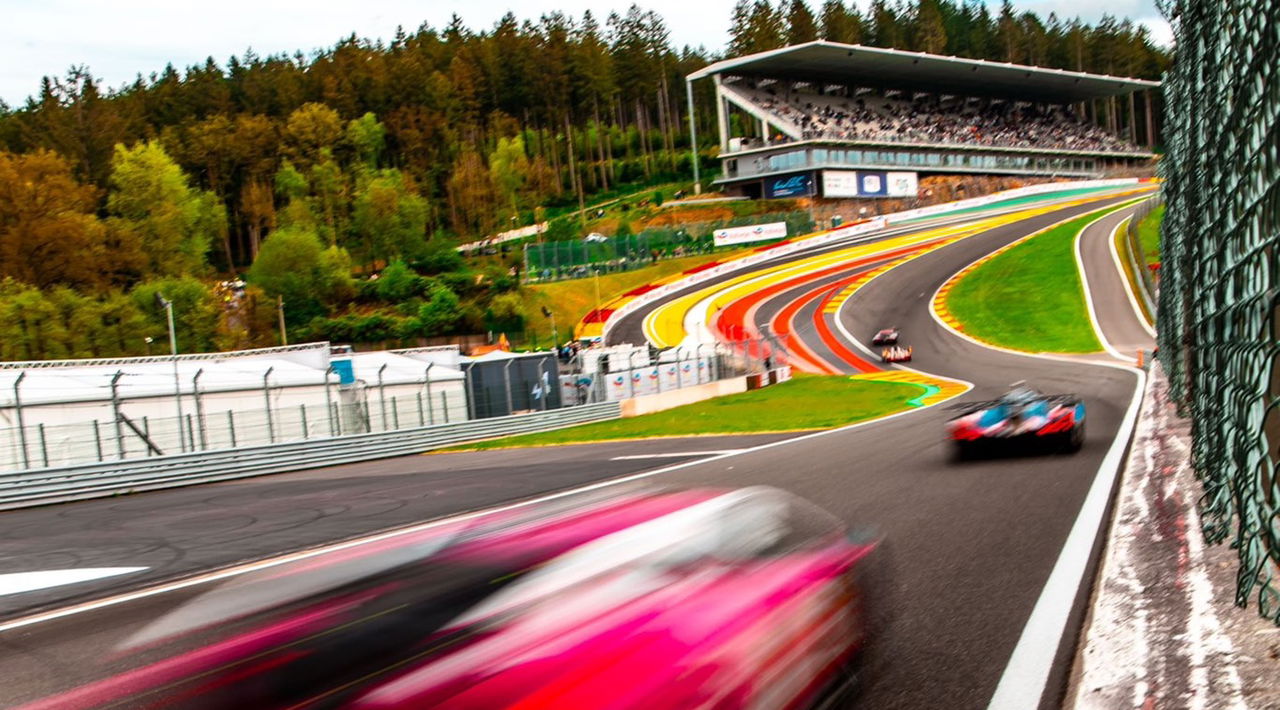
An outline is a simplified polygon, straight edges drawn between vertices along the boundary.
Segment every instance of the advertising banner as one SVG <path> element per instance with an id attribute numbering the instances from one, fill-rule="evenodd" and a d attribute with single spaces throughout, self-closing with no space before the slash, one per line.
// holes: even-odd
<path id="1" fill-rule="evenodd" d="M 846 170 L 823 170 L 822 175 L 822 184 L 823 196 L 829 198 L 850 198 L 859 196 L 858 189 L 857 172 Z"/>
<path id="2" fill-rule="evenodd" d="M 885 180 L 888 197 L 916 197 L 918 194 L 918 180 L 917 173 L 913 172 L 887 172 Z"/>
<path id="3" fill-rule="evenodd" d="M 830 198 L 875 197 L 915 197 L 918 190 L 917 173 L 911 172 L 825 170 L 822 174 L 823 196 Z"/>
<path id="4" fill-rule="evenodd" d="M 714 231 L 713 239 L 715 246 L 721 246 L 785 238 L 788 230 L 786 222 L 779 222 L 756 225 L 750 225 L 742 227 L 719 229 Z"/>
<path id="5" fill-rule="evenodd" d="M 766 178 L 764 181 L 765 197 L 770 198 L 782 198 L 812 196 L 814 187 L 812 172 L 792 175 Z"/>

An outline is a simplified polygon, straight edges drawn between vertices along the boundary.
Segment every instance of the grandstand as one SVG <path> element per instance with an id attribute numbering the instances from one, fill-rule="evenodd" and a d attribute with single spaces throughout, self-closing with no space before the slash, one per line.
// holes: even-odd
<path id="1" fill-rule="evenodd" d="M 910 197 L 916 194 L 918 174 L 974 174 L 1080 178 L 1150 168 L 1156 131 L 1152 94 L 1159 82 L 817 41 L 718 62 L 688 76 L 688 82 L 709 78 L 714 82 L 722 175 L 715 182 L 728 193 L 753 197 Z"/>

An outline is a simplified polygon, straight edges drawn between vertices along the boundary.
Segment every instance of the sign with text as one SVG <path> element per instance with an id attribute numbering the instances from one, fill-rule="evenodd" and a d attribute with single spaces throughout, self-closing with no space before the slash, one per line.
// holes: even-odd
<path id="1" fill-rule="evenodd" d="M 766 198 L 783 198 L 812 196 L 814 187 L 813 180 L 811 172 L 792 175 L 766 178 L 764 182 Z"/>
<path id="2" fill-rule="evenodd" d="M 714 230 L 713 238 L 715 246 L 721 246 L 786 238 L 788 229 L 785 222 L 763 224 Z"/>

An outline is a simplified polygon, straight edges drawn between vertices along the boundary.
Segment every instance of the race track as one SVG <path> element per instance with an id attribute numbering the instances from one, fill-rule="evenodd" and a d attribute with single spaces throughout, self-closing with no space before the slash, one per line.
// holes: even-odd
<path id="1" fill-rule="evenodd" d="M 430 519 L 602 481 L 640 475 L 654 483 L 703 486 L 773 485 L 818 502 L 852 526 L 883 532 L 893 557 L 888 613 L 860 703 L 869 708 L 986 708 L 1131 401 L 1138 378 L 1132 371 L 1091 363 L 1088 358 L 1050 360 L 992 350 L 958 336 L 933 317 L 930 304 L 936 290 L 960 268 L 996 248 L 1055 222 L 1133 197 L 1115 197 L 1013 221 L 924 253 L 873 279 L 827 314 L 821 304 L 840 281 L 881 263 L 876 261 L 777 292 L 749 313 L 754 325 L 778 325 L 778 315 L 802 300 L 786 317 L 794 335 L 819 358 L 846 372 L 857 369 L 846 353 L 873 358 L 842 333 L 863 339 L 885 324 L 897 325 L 915 350 L 914 369 L 974 383 L 966 399 L 988 399 L 1019 378 L 1046 391 L 1077 392 L 1088 405 L 1089 437 L 1080 453 L 952 462 L 941 430 L 948 411 L 937 407 L 821 434 L 703 437 L 540 449 L 408 457 L 266 478 L 8 513 L 0 550 L 0 572 L 76 566 L 146 565 L 139 575 L 11 597 L 0 610 L 9 620 L 174 578 Z M 0 675 L 13 680 L 0 690 L 0 704 L 12 704 L 83 681 L 90 658 L 101 657 L 143 621 L 155 617 L 201 588 L 197 585 L 11 628 L 0 622 Z M 1128 302 L 1104 294 L 1105 276 L 1092 277 L 1100 323 L 1117 347 L 1142 346 L 1122 330 Z M 1088 230 L 1081 247 L 1087 269 L 1115 266 L 1097 255 L 1103 224 Z M 1064 685 L 1065 665 L 1058 662 L 1042 704 L 1054 708 Z M 645 313 L 640 311 L 614 331 L 622 339 L 639 332 Z M 841 339 L 838 349 L 816 335 L 822 322 Z M 1058 656 L 1071 654 L 1070 633 Z M 669 458 L 625 458 L 654 454 L 676 454 Z M 739 452 L 712 456 L 695 452 Z"/>

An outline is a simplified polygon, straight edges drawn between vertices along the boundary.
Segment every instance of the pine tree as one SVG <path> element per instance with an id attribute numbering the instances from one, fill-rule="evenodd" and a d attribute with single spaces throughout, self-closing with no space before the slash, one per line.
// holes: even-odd
<path id="1" fill-rule="evenodd" d="M 823 39 L 831 41 L 852 44 L 857 44 L 863 41 L 864 30 L 861 18 L 857 12 L 855 7 L 851 9 L 840 0 L 826 0 L 822 8 L 821 21 Z"/>
<path id="2" fill-rule="evenodd" d="M 791 0 L 787 14 L 787 42 L 792 45 L 812 41 L 818 39 L 818 27 L 811 10 L 803 0 Z"/>

